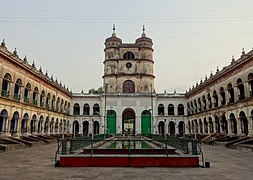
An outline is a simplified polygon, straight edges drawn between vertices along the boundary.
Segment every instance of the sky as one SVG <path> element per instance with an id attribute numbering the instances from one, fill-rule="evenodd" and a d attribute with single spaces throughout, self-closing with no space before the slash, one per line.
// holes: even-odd
<path id="1" fill-rule="evenodd" d="M 183 93 L 206 76 L 210 76 L 211 71 L 215 74 L 217 67 L 221 69 L 230 64 L 233 54 L 236 60 L 240 57 L 243 47 L 246 52 L 252 50 L 253 44 L 253 0 L 141 0 L 71 0 L 7 0 L 0 0 L 1 7 L 0 16 L 0 38 L 4 39 L 8 50 L 12 52 L 16 47 L 20 59 L 26 55 L 29 63 L 35 62 L 37 68 L 42 67 L 43 72 L 47 72 L 74 92 L 86 92 L 90 89 L 102 86 L 103 80 L 104 42 L 106 38 L 111 36 L 113 23 L 116 25 L 116 34 L 125 43 L 134 43 L 137 38 L 141 36 L 143 24 L 145 25 L 146 35 L 153 39 L 154 57 L 155 87 L 156 92 L 171 92 L 175 91 Z"/>

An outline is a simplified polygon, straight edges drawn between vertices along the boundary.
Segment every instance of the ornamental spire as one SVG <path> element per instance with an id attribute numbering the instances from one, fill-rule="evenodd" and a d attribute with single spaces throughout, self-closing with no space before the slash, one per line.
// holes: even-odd
<path id="1" fill-rule="evenodd" d="M 143 30 L 142 28 L 143 33 L 142 31 L 142 37 L 146 37 L 145 30 L 145 25 L 143 25 Z"/>
<path id="2" fill-rule="evenodd" d="M 112 36 L 116 36 L 115 28 L 115 24 L 113 24 L 113 31 Z"/>

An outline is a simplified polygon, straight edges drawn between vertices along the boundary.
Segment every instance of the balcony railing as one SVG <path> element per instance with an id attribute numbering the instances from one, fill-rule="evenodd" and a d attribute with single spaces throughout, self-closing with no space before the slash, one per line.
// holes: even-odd
<path id="1" fill-rule="evenodd" d="M 40 102 L 40 106 L 43 107 L 44 105 L 44 103 L 42 102 Z"/>
<path id="2" fill-rule="evenodd" d="M 9 97 L 9 91 L 5 90 L 2 90 L 2 93 L 1 93 L 3 97 Z"/>
<path id="3" fill-rule="evenodd" d="M 14 94 L 13 98 L 16 100 L 20 100 L 20 95 L 18 94 Z"/>
<path id="4" fill-rule="evenodd" d="M 245 99 L 245 95 L 244 94 L 240 94 L 242 95 L 239 95 L 239 100 L 241 100 Z"/>
<path id="5" fill-rule="evenodd" d="M 229 103 L 234 103 L 234 98 L 229 98 Z"/>
<path id="6" fill-rule="evenodd" d="M 33 105 L 37 105 L 37 100 L 33 100 Z"/>
<path id="7" fill-rule="evenodd" d="M 24 97 L 24 102 L 29 103 L 29 97 Z"/>

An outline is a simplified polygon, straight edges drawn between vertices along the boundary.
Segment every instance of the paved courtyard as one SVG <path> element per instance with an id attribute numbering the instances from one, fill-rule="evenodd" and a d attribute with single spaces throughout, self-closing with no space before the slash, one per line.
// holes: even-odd
<path id="1" fill-rule="evenodd" d="M 206 161 L 210 161 L 211 168 L 115 168 L 86 168 L 82 167 L 78 168 L 66 168 L 54 167 L 54 154 L 58 144 L 51 144 L 47 145 L 44 145 L 23 149 L 0 153 L 0 180 L 11 179 L 25 180 L 52 179 L 71 179 L 75 180 L 80 179 L 99 179 L 103 180 L 132 179 L 130 180 L 139 179 L 157 179 L 161 180 L 166 179 L 170 179 L 175 180 L 180 179 L 199 179 L 222 180 L 226 179 L 230 180 L 235 179 L 242 180 L 248 180 L 253 179 L 253 152 L 247 152 L 219 147 L 203 145 L 203 149 Z"/>

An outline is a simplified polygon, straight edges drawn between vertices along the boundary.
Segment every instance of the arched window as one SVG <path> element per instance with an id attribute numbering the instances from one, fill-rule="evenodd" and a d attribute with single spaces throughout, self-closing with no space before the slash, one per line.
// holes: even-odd
<path id="1" fill-rule="evenodd" d="M 45 91 L 43 89 L 40 96 L 40 106 L 43 107 L 44 107 L 44 103 Z"/>
<path id="2" fill-rule="evenodd" d="M 213 91 L 214 107 L 218 107 L 218 96 L 216 90 Z"/>
<path id="3" fill-rule="evenodd" d="M 5 74 L 2 84 L 2 93 L 1 93 L 3 97 L 9 97 L 9 93 L 10 89 L 11 78 L 10 74 L 6 73 L 8 74 Z"/>
<path id="4" fill-rule="evenodd" d="M 249 133 L 248 128 L 249 130 L 248 125 L 248 121 L 246 115 L 242 110 L 239 114 L 239 116 L 241 127 L 241 133 L 245 133 L 243 134 L 248 135 L 248 131 Z"/>
<path id="5" fill-rule="evenodd" d="M 202 106 L 200 98 L 198 98 L 198 105 L 199 109 L 198 109 L 200 113 L 202 110 Z"/>
<path id="6" fill-rule="evenodd" d="M 55 96 L 54 94 L 51 102 L 52 105 L 51 108 L 54 112 L 55 108 Z"/>
<path id="7" fill-rule="evenodd" d="M 199 132 L 202 133 L 203 133 L 203 124 L 201 119 L 199 119 Z"/>
<path id="8" fill-rule="evenodd" d="M 164 105 L 163 104 L 159 104 L 158 107 L 158 115 L 164 115 Z"/>
<path id="9" fill-rule="evenodd" d="M 78 103 L 76 103 L 74 104 L 73 115 L 80 115 L 80 107 Z"/>
<path id="10" fill-rule="evenodd" d="M 35 114 L 34 114 L 31 120 L 30 125 L 30 131 L 31 133 L 35 133 L 36 131 L 35 132 L 36 129 L 36 125 L 35 127 L 36 123 L 36 120 L 37 118 Z"/>
<path id="11" fill-rule="evenodd" d="M 85 103 L 87 104 L 84 104 L 83 109 L 83 115 L 89 115 L 90 113 L 90 109 L 89 104 Z"/>
<path id="12" fill-rule="evenodd" d="M 194 112 L 197 113 L 197 102 L 198 101 L 194 100 Z"/>
<path id="13" fill-rule="evenodd" d="M 36 86 L 33 92 L 33 104 L 36 105 L 37 105 L 38 93 L 38 89 Z"/>
<path id="14" fill-rule="evenodd" d="M 49 108 L 50 104 L 50 99 L 51 97 L 49 92 L 46 99 L 46 108 L 50 109 Z"/>
<path id="15" fill-rule="evenodd" d="M 241 79 L 239 78 L 237 81 L 238 91 L 239 89 L 238 94 L 238 99 L 241 100 L 245 99 L 244 85 Z"/>
<path id="16" fill-rule="evenodd" d="M 220 133 L 220 124 L 219 117 L 217 116 L 215 116 L 215 125 L 216 133 Z"/>
<path id="17" fill-rule="evenodd" d="M 123 84 L 123 93 L 135 93 L 135 86 L 134 82 L 130 80 L 126 80 Z"/>
<path id="18" fill-rule="evenodd" d="M 67 113 L 67 101 L 65 101 L 64 106 L 64 113 Z"/>
<path id="19" fill-rule="evenodd" d="M 29 103 L 30 95 L 31 87 L 30 83 L 27 83 L 26 86 L 24 93 L 24 102 Z"/>
<path id="20" fill-rule="evenodd" d="M 209 127 L 210 133 L 214 133 L 213 122 L 211 117 L 209 117 Z"/>
<path id="21" fill-rule="evenodd" d="M 58 113 L 59 110 L 60 100 L 59 96 L 57 99 L 56 106 L 56 110 Z"/>
<path id="22" fill-rule="evenodd" d="M 205 117 L 204 119 L 204 133 L 208 133 L 208 123 Z"/>
<path id="23" fill-rule="evenodd" d="M 55 129 L 54 132 L 58 134 L 58 131 L 59 121 L 57 117 L 55 125 Z"/>
<path id="24" fill-rule="evenodd" d="M 213 108 L 212 107 L 212 102 L 210 93 L 208 93 L 207 97 L 209 105 L 209 109 Z"/>
<path id="25" fill-rule="evenodd" d="M 60 107 L 60 112 L 63 112 L 64 107 L 64 103 L 63 99 L 62 99 Z"/>
<path id="26" fill-rule="evenodd" d="M 220 89 L 221 103 L 221 105 L 225 105 L 226 104 L 226 100 L 224 88 L 222 86 Z"/>
<path id="27" fill-rule="evenodd" d="M 206 108 L 206 100 L 204 94 L 202 98 L 203 102 L 203 109 L 205 112 Z"/>
<path id="28" fill-rule="evenodd" d="M 174 105 L 173 104 L 169 104 L 168 109 L 168 115 L 174 115 Z"/>
<path id="29" fill-rule="evenodd" d="M 233 103 L 234 101 L 234 90 L 231 83 L 229 83 L 227 87 L 229 95 L 229 103 Z"/>
<path id="30" fill-rule="evenodd" d="M 178 107 L 178 115 L 184 115 L 184 106 L 181 104 L 179 104 Z"/>
<path id="31" fill-rule="evenodd" d="M 101 115 L 99 114 L 100 112 L 100 108 L 98 104 L 94 104 L 93 107 L 93 115 Z"/>
<path id="32" fill-rule="evenodd" d="M 126 52 L 125 54 L 124 52 L 123 59 L 127 60 L 131 60 L 135 59 L 135 57 L 133 53 L 131 52 Z"/>
<path id="33" fill-rule="evenodd" d="M 253 97 L 253 73 L 250 73 L 248 76 L 249 92 L 250 96 Z"/>
<path id="34" fill-rule="evenodd" d="M 237 121 L 234 114 L 232 112 L 229 117 L 229 119 L 231 122 L 230 121 L 231 128 L 230 126 L 231 130 L 231 133 L 237 134 L 238 133 L 237 128 Z"/>
<path id="35" fill-rule="evenodd" d="M 14 99 L 16 100 L 20 100 L 20 95 L 21 91 L 22 83 L 21 79 L 17 79 L 16 84 L 15 82 L 14 93 Z"/>

